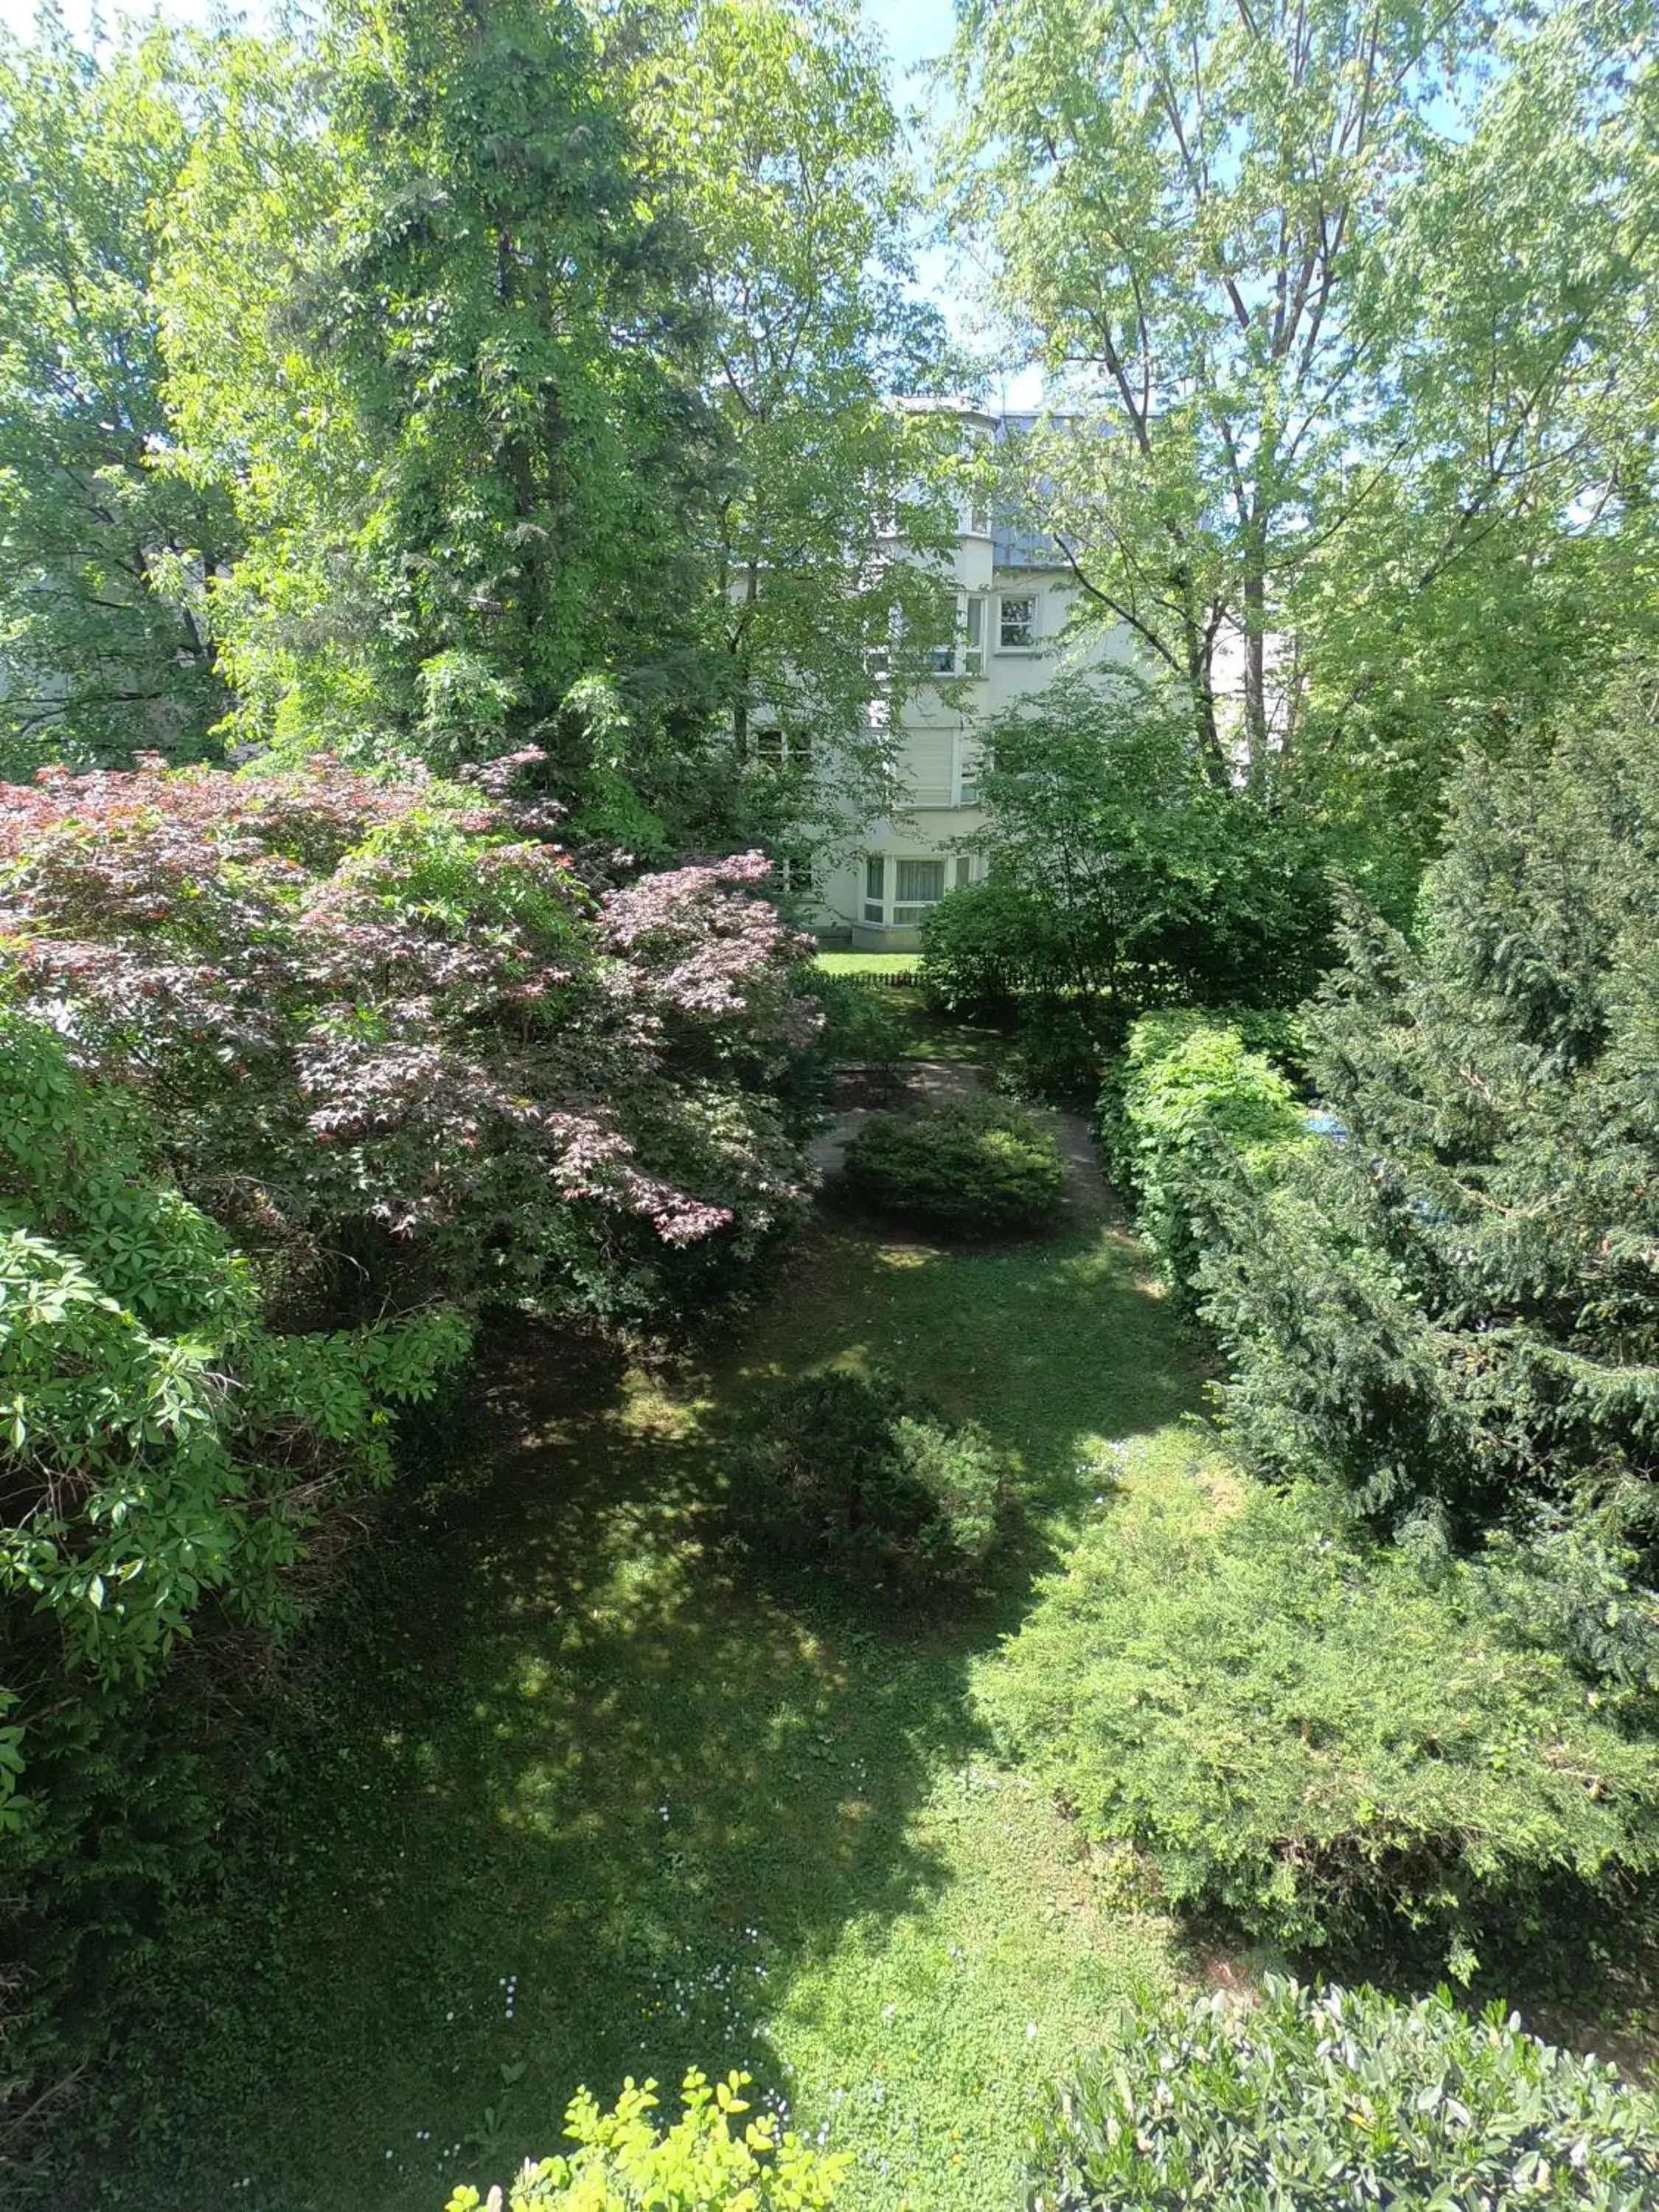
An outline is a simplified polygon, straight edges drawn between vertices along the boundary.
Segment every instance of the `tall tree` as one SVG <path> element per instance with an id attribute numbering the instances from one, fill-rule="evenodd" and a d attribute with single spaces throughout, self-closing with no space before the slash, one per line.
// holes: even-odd
<path id="1" fill-rule="evenodd" d="M 707 611 L 735 766 L 811 762 L 811 773 L 783 779 L 786 809 L 827 824 L 865 818 L 894 797 L 890 734 L 907 694 L 933 669 L 956 621 L 949 573 L 965 457 L 957 415 L 895 404 L 945 385 L 949 359 L 939 311 L 915 298 L 909 252 L 917 201 L 878 47 L 841 0 L 805 9 L 785 0 L 694 0 L 651 15 L 623 11 L 611 24 L 614 50 L 630 57 L 635 112 L 654 154 L 664 192 L 682 209 L 698 244 L 700 295 L 712 338 L 708 388 L 726 434 L 726 476 L 714 514 Z"/>
<path id="2" fill-rule="evenodd" d="M 1608 402 L 1632 382 L 1649 391 L 1653 217 L 1649 1 L 1577 0 L 1502 25 L 1475 0 L 1437 11 L 1413 0 L 971 0 L 954 63 L 963 104 L 947 167 L 957 222 L 994 243 L 1000 304 L 1081 418 L 1036 435 L 1024 479 L 1097 617 L 1127 625 L 1189 701 L 1194 736 L 1217 776 L 1282 787 L 1286 766 L 1322 775 L 1340 744 L 1399 745 L 1401 708 L 1439 761 L 1470 727 L 1470 702 L 1504 696 L 1535 631 L 1556 683 L 1642 606 L 1634 567 L 1615 573 L 1605 553 L 1644 493 L 1649 459 L 1642 409 Z M 1597 542 L 1593 562 L 1564 550 Z"/>
<path id="3" fill-rule="evenodd" d="M 0 41 L 0 774 L 25 775 L 40 760 L 125 763 L 137 748 L 159 748 L 176 758 L 200 757 L 228 702 L 215 665 L 207 584 L 236 550 L 235 520 L 223 495 L 192 486 L 174 471 L 152 275 L 171 189 L 190 149 L 185 89 L 192 58 L 161 30 L 110 50 L 82 51 L 48 18 L 34 46 Z"/>
<path id="4" fill-rule="evenodd" d="M 695 549 L 712 430 L 696 385 L 700 342 L 684 235 L 671 214 L 648 205 L 629 125 L 603 82 L 586 21 L 566 0 L 398 0 L 337 25 L 317 82 L 255 82 L 189 176 L 169 283 L 180 409 L 203 466 L 234 471 L 261 534 L 229 592 L 232 656 L 255 731 L 313 744 L 320 736 L 358 754 L 415 751 L 443 766 L 534 740 L 566 797 L 627 817 L 653 741 L 695 673 Z M 226 334 L 226 297 L 246 301 L 251 329 Z M 316 120 L 296 134 L 289 113 L 309 102 Z"/>

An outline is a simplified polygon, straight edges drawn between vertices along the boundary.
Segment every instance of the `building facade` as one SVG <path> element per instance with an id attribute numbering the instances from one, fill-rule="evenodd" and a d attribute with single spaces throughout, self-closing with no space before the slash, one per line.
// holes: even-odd
<path id="1" fill-rule="evenodd" d="M 1091 632 L 1085 642 L 1064 640 L 1075 603 L 1075 582 L 1052 546 L 994 527 L 989 514 L 963 509 L 954 556 L 957 622 L 955 644 L 936 656 L 944 690 L 924 685 L 908 697 L 891 732 L 893 757 L 906 803 L 891 816 L 866 824 L 860 851 L 823 868 L 815 885 L 816 925 L 824 938 L 874 952 L 915 950 L 927 913 L 951 889 L 970 884 L 984 870 L 983 858 L 959 848 L 985 822 L 976 780 L 985 728 L 998 716 L 1054 681 L 1061 671 L 1133 656 L 1127 631 Z M 963 410 L 964 426 L 974 434 L 996 441 L 1031 420 Z M 872 730 L 883 727 L 888 710 L 877 685 L 869 712 Z"/>

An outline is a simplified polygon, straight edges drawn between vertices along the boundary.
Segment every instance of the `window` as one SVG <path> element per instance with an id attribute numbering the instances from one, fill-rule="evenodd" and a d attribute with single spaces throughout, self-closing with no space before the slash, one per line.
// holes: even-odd
<path id="1" fill-rule="evenodd" d="M 816 897 L 820 890 L 814 857 L 805 848 L 782 852 L 775 859 L 774 866 L 780 888 L 787 894 L 799 897 Z"/>
<path id="2" fill-rule="evenodd" d="M 980 764 L 977 756 L 964 744 L 960 759 L 959 769 L 957 804 L 963 807 L 979 805 L 979 787 Z"/>
<path id="3" fill-rule="evenodd" d="M 756 757 L 761 765 L 775 769 L 788 766 L 804 770 L 811 765 L 811 741 L 808 736 L 771 726 L 759 728 L 755 734 Z"/>
<path id="4" fill-rule="evenodd" d="M 986 604 L 983 598 L 970 595 L 966 601 L 966 647 L 964 659 L 964 671 L 969 676 L 982 676 L 984 672 L 984 646 Z"/>
<path id="5" fill-rule="evenodd" d="M 1002 596 L 1000 606 L 999 649 L 1005 651 L 1033 649 L 1036 643 L 1036 621 L 1037 602 L 1035 595 Z"/>
<path id="6" fill-rule="evenodd" d="M 938 903 L 944 896 L 945 886 L 945 862 L 942 860 L 899 860 L 896 864 L 896 891 L 893 918 L 897 926 L 920 921 L 930 907 Z"/>
<path id="7" fill-rule="evenodd" d="M 883 855 L 871 855 L 866 858 L 865 892 L 864 919 L 866 922 L 883 923 L 885 918 L 885 860 Z"/>
<path id="8" fill-rule="evenodd" d="M 954 887 L 959 889 L 969 888 L 973 879 L 973 862 L 971 855 L 963 855 L 957 857 L 954 866 Z"/>
<path id="9" fill-rule="evenodd" d="M 942 675 L 983 676 L 984 672 L 984 645 L 986 624 L 986 603 L 981 597 L 969 595 L 957 599 L 955 632 L 951 643 L 934 647 L 927 656 L 933 672 Z"/>

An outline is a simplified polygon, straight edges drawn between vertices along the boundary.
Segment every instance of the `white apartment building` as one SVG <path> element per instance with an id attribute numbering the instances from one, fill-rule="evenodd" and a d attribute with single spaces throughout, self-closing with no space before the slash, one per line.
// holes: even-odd
<path id="1" fill-rule="evenodd" d="M 976 785 L 981 731 L 992 719 L 1054 680 L 1061 669 L 1133 658 L 1133 647 L 1127 632 L 1092 633 L 1085 644 L 1060 642 L 1073 610 L 1076 586 L 1051 546 L 995 528 L 988 513 L 963 511 L 954 558 L 957 617 L 955 647 L 939 655 L 939 674 L 954 680 L 949 695 L 924 686 L 907 700 L 894 738 L 897 769 L 908 799 L 903 811 L 866 826 L 862 852 L 823 869 L 815 924 L 822 935 L 867 951 L 909 951 L 920 946 L 922 920 L 950 888 L 969 884 L 984 867 L 983 859 L 955 848 L 985 822 Z M 963 426 L 972 434 L 995 440 L 1032 420 L 963 410 Z M 872 700 L 871 727 L 881 726 L 885 701 Z"/>

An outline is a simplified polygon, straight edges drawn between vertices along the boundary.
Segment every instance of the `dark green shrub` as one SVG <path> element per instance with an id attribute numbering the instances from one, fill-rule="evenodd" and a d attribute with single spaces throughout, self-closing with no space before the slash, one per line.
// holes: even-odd
<path id="1" fill-rule="evenodd" d="M 1165 696 L 1125 669 L 1061 680 L 1007 711 L 988 728 L 981 787 L 988 819 L 974 840 L 990 866 L 984 883 L 950 894 L 930 918 L 924 937 L 924 985 L 950 1010 L 990 1017 L 1029 996 L 1108 1008 L 1122 1018 L 1161 1004 L 1296 1003 L 1312 988 L 1331 956 L 1327 832 L 1300 810 L 1215 786 Z"/>
<path id="2" fill-rule="evenodd" d="M 1625 1877 L 1659 1865 L 1659 1757 L 1635 1729 L 1646 1711 L 1637 1692 L 1594 1693 L 1559 1653 L 1525 1644 L 1475 1568 L 1358 1550 L 1326 1527 L 1308 1493 L 1281 1496 L 1252 1485 L 1242 1509 L 1201 1526 L 1137 1498 L 1134 1515 L 1099 1520 L 1007 1651 L 993 1701 L 1019 1753 L 1073 1807 L 1091 1837 L 1125 1840 L 1149 1856 L 1170 1903 L 1222 1910 L 1255 1933 L 1297 1947 L 1370 1940 L 1402 1923 L 1445 1948 L 1528 1924 L 1546 1892 L 1567 1879 L 1611 1893 Z"/>
<path id="3" fill-rule="evenodd" d="M 951 892 L 927 915 L 923 926 L 922 987 L 928 1003 L 937 1010 L 972 1019 L 1006 1019 L 1024 993 L 1063 990 L 1069 967 L 1064 939 L 1053 911 L 1038 895 L 1008 878 L 995 877 Z"/>
<path id="4" fill-rule="evenodd" d="M 1130 1031 L 1121 1079 L 1109 1093 L 1100 1121 L 1115 1181 L 1136 1203 L 1139 1229 L 1152 1248 L 1164 1280 L 1185 1299 L 1203 1249 L 1214 1238 L 1209 1204 L 1218 1152 L 1227 1154 L 1253 1179 L 1268 1178 L 1288 1152 L 1315 1144 L 1289 1080 L 1262 1052 L 1249 1049 L 1240 1027 L 1186 1009 L 1144 1016 Z"/>
<path id="5" fill-rule="evenodd" d="M 1015 1043 L 1000 1072 L 1001 1086 L 1015 1095 L 1087 1111 L 1099 1093 L 1109 1036 L 1121 1039 L 1121 1029 L 1104 1010 L 1040 998 L 1022 1003 L 1015 1028 Z"/>
<path id="6" fill-rule="evenodd" d="M 1030 2212 L 1181 2212 L 1199 2204 L 1244 2212 L 1346 2212 L 1367 2204 L 1510 2212 L 1510 2208 L 1578 2205 L 1637 2212 L 1659 2200 L 1659 2107 L 1602 2063 L 1546 2045 L 1493 2006 L 1478 2021 L 1456 2010 L 1445 1993 L 1406 2005 L 1369 1988 L 1319 1990 L 1271 1980 L 1262 2002 L 1245 2010 L 1221 1996 L 1139 2005 L 1115 2047 L 1059 2088 L 1034 2147 Z"/>
<path id="7" fill-rule="evenodd" d="M 890 988 L 884 977 L 836 974 L 808 968 L 799 971 L 801 994 L 821 1010 L 824 1022 L 815 1044 L 813 1056 L 832 1067 L 857 1063 L 884 1070 L 892 1067 L 904 1051 L 906 1035 L 903 1024 L 890 1001 Z"/>
<path id="8" fill-rule="evenodd" d="M 1200 1281 L 1206 1316 L 1233 1367 L 1227 1414 L 1249 1456 L 1275 1475 L 1310 1476 L 1345 1489 L 1383 1527 L 1431 1515 L 1471 1550 L 1493 1528 L 1595 1510 L 1603 1534 L 1639 1552 L 1638 1581 L 1659 1584 L 1659 718 L 1650 698 L 1612 702 L 1603 721 L 1516 747 L 1503 763 L 1470 762 L 1454 788 L 1445 850 L 1427 879 L 1415 943 L 1351 904 L 1341 940 L 1346 961 L 1305 1014 L 1315 1081 L 1343 1137 L 1305 1150 L 1266 1188 L 1220 1174 L 1206 1198 L 1214 1233 Z"/>
<path id="9" fill-rule="evenodd" d="M 1047 1222 L 1060 1206 L 1064 1176 L 1054 1140 L 1029 1114 L 1006 1101 L 973 1096 L 937 1105 L 871 1115 L 847 1147 L 845 1168 L 849 1186 L 875 1205 L 951 1231 L 997 1233 L 1034 1227 Z"/>
<path id="10" fill-rule="evenodd" d="M 994 1541 L 1007 1497 L 1007 1462 L 975 1425 L 947 1425 L 926 1404 L 883 1376 L 870 1381 L 833 1369 L 777 1389 L 757 1408 L 753 1431 L 732 1458 L 732 1504 L 744 1534 L 765 1549 L 787 1558 L 946 1582 L 969 1577 L 986 1558 Z"/>

